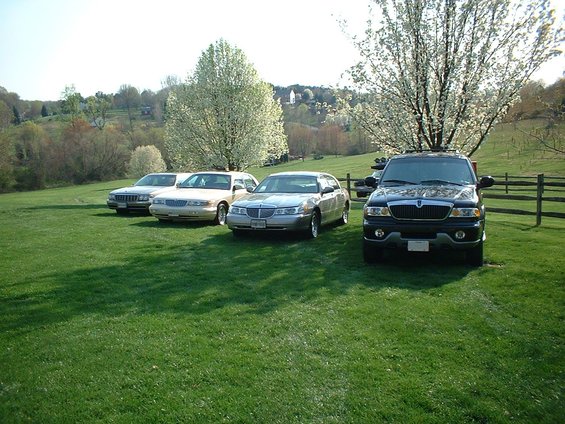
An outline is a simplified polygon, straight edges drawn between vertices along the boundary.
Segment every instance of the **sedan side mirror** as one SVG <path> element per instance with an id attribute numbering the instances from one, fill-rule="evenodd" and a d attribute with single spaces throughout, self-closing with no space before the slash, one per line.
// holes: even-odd
<path id="1" fill-rule="evenodd" d="M 233 191 L 242 190 L 246 188 L 243 185 L 239 184 L 235 184 L 233 187 Z"/>
<path id="2" fill-rule="evenodd" d="M 321 193 L 322 195 L 334 192 L 336 190 L 332 187 L 326 187 L 322 189 Z"/>
<path id="3" fill-rule="evenodd" d="M 493 186 L 495 181 L 491 176 L 485 176 L 481 177 L 477 185 L 477 189 L 486 188 Z"/>

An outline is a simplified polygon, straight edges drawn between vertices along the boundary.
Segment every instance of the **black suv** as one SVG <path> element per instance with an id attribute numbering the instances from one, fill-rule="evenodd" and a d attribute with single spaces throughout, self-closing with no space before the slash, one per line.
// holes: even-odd
<path id="1" fill-rule="evenodd" d="M 483 263 L 483 242 L 485 238 L 485 212 L 480 189 L 492 186 L 494 182 L 493 177 L 482 177 L 478 181 L 471 161 L 465 156 L 457 153 L 439 152 L 420 152 L 403 154 L 392 157 L 386 164 L 377 186 L 364 206 L 363 235 L 363 253 L 365 262 L 376 262 L 381 260 L 385 249 L 399 249 L 418 252 L 428 252 L 432 250 L 449 249 L 466 250 L 466 259 L 469 264 L 480 267 Z M 370 177 L 366 181 L 367 185 L 375 185 L 376 181 Z"/>

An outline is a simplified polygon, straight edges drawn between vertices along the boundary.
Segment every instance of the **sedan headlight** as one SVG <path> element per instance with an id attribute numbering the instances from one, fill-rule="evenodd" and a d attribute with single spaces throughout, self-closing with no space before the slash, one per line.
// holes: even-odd
<path id="1" fill-rule="evenodd" d="M 476 208 L 453 208 L 450 214 L 450 217 L 461 218 L 476 218 L 480 217 L 481 213 L 480 209 Z"/>
<path id="2" fill-rule="evenodd" d="M 209 206 L 213 204 L 213 202 L 212 201 L 196 200 L 188 200 L 186 204 L 188 206 L 196 206 L 200 207 L 205 206 Z"/>
<path id="3" fill-rule="evenodd" d="M 390 211 L 388 207 L 386 206 L 369 206 L 364 208 L 364 214 L 367 218 L 368 216 L 375 217 L 386 217 L 390 216 Z"/>
<path id="4" fill-rule="evenodd" d="M 154 198 L 151 200 L 152 204 L 165 204 L 165 199 L 159 198 Z"/>
<path id="5" fill-rule="evenodd" d="M 275 211 L 275 215 L 291 215 L 302 214 L 306 213 L 311 209 L 309 205 L 305 202 L 302 205 L 294 207 L 278 208 Z"/>
<path id="6" fill-rule="evenodd" d="M 247 208 L 234 206 L 230 206 L 229 213 L 234 214 L 241 215 L 245 215 L 247 214 L 247 210 L 245 209 Z"/>

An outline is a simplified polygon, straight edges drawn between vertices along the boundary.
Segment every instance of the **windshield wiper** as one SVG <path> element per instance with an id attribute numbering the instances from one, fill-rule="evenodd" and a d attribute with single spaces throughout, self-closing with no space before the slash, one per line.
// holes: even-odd
<path id="1" fill-rule="evenodd" d="M 461 183 L 450 181 L 438 179 L 432 179 L 428 180 L 425 180 L 421 181 L 421 184 L 448 184 L 461 186 L 466 185 Z"/>
<path id="2" fill-rule="evenodd" d="M 403 184 L 411 185 L 415 185 L 418 184 L 410 181 L 408 181 L 395 179 L 391 179 L 389 180 L 383 180 L 382 183 L 386 183 Z"/>

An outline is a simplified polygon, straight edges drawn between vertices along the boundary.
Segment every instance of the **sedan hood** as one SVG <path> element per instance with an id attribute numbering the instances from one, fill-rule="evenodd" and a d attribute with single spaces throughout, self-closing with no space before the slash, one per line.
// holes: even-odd
<path id="1" fill-rule="evenodd" d="M 240 207 L 261 207 L 259 206 L 267 207 L 271 206 L 278 207 L 295 207 L 310 199 L 315 199 L 319 198 L 319 195 L 315 193 L 251 193 L 233 204 Z"/>
<path id="2" fill-rule="evenodd" d="M 186 200 L 215 200 L 225 198 L 233 193 L 230 190 L 212 189 L 180 188 L 176 188 L 175 190 L 166 193 L 157 197 L 162 198 L 171 199 Z"/>
<path id="3" fill-rule="evenodd" d="M 474 201 L 477 197 L 476 191 L 474 186 L 440 185 L 404 185 L 406 186 L 378 187 L 373 193 L 369 201 L 383 201 L 387 203 L 395 201 L 420 199 L 445 201 L 451 203 L 454 201 Z"/>
<path id="4" fill-rule="evenodd" d="M 174 186 L 129 186 L 131 187 L 126 187 L 114 190 L 110 194 L 157 194 L 174 189 Z"/>

